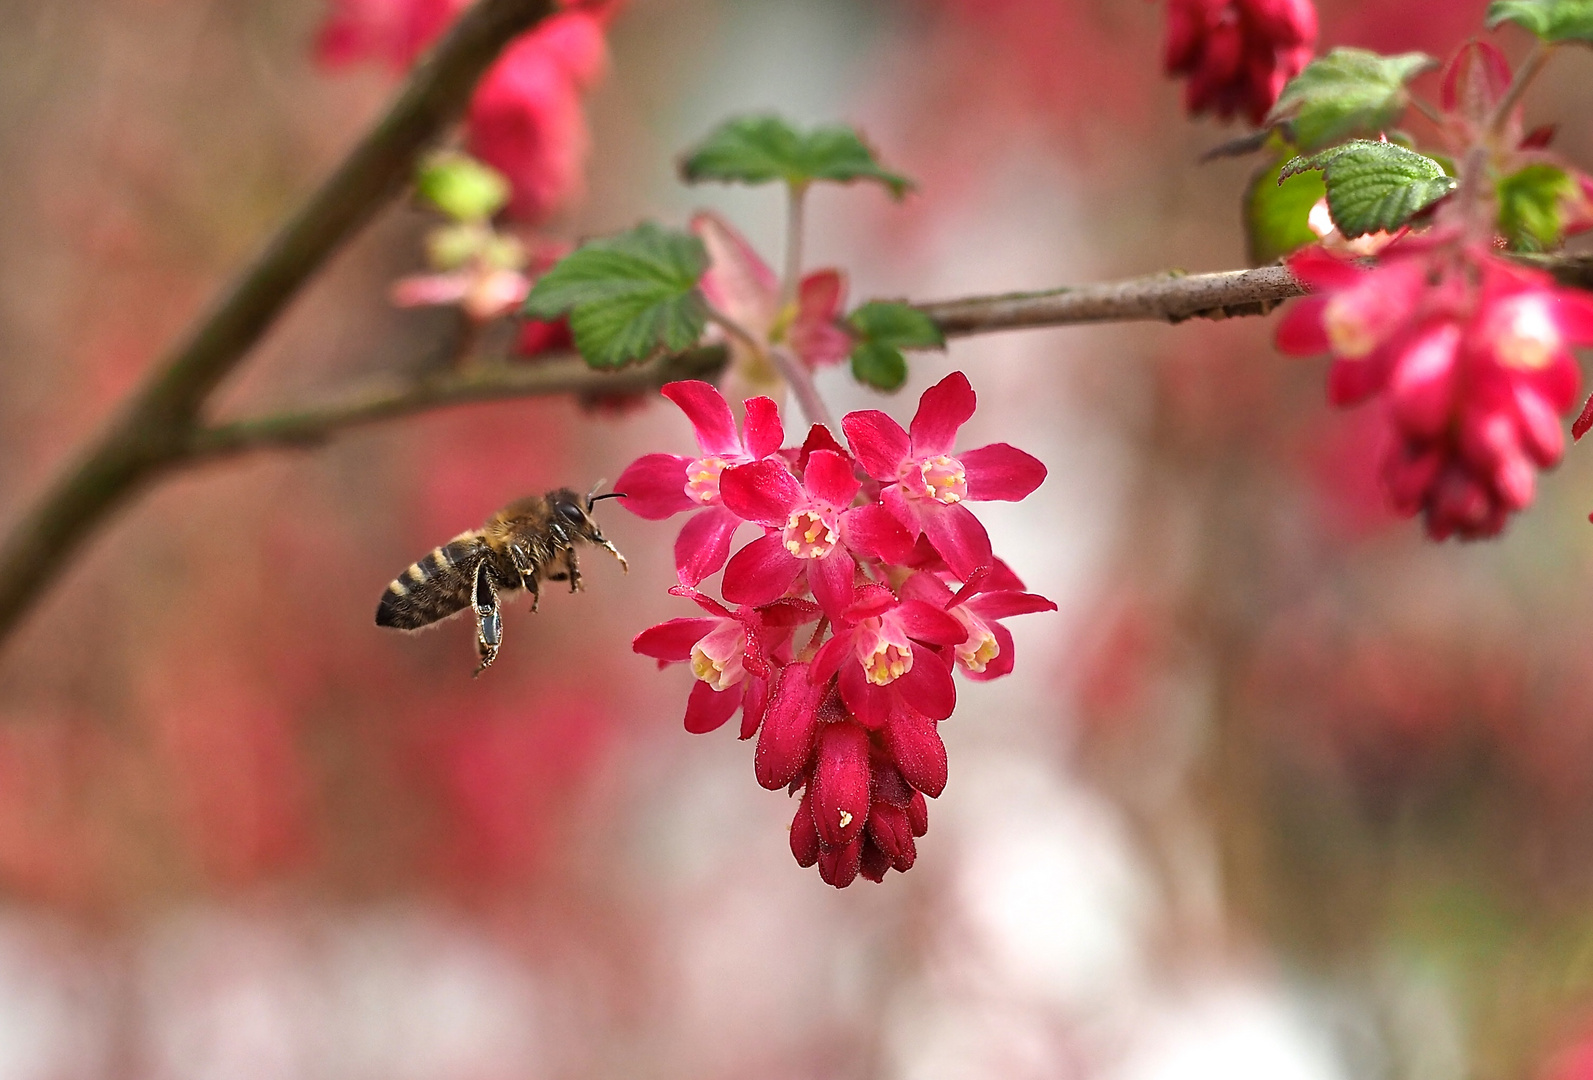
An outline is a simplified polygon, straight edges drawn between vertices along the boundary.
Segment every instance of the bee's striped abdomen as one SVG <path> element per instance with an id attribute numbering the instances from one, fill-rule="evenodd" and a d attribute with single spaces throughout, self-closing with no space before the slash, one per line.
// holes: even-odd
<path id="1" fill-rule="evenodd" d="M 453 614 L 470 605 L 476 564 L 490 552 L 479 533 L 465 533 L 427 554 L 390 583 L 382 597 L 376 615 L 376 624 L 403 629 L 417 629 Z"/>

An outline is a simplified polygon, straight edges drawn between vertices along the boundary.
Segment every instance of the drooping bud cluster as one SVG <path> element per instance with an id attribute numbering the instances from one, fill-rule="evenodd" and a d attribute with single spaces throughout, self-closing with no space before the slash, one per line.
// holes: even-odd
<path id="1" fill-rule="evenodd" d="M 1311 0 L 1169 0 L 1164 67 L 1169 75 L 1186 75 L 1185 98 L 1187 111 L 1196 115 L 1210 110 L 1225 120 L 1241 114 L 1255 124 L 1260 124 L 1289 80 L 1299 73 L 1311 59 L 1317 32 L 1317 16 Z"/>
<path id="2" fill-rule="evenodd" d="M 1342 260 L 1313 247 L 1288 260 L 1292 272 L 1313 291 L 1287 313 L 1278 330 L 1278 348 L 1294 355 L 1332 354 L 1328 393 L 1334 405 L 1349 406 L 1380 395 L 1391 432 L 1383 457 L 1382 478 L 1394 509 L 1406 517 L 1421 513 L 1432 538 L 1478 538 L 1498 534 L 1509 516 L 1534 500 L 1536 471 L 1557 464 L 1565 446 L 1559 418 L 1574 406 L 1580 374 L 1569 348 L 1593 344 L 1593 296 L 1557 287 L 1547 275 L 1514 264 L 1483 247 L 1438 234 L 1405 237 L 1384 251 L 1374 267 Z"/>
<path id="3" fill-rule="evenodd" d="M 974 412 L 976 397 L 966 378 L 957 372 L 924 393 L 909 432 L 880 411 L 854 411 L 841 422 L 849 450 L 826 427 L 814 426 L 801 447 L 786 447 L 777 407 L 769 398 L 750 398 L 740 432 L 723 397 L 706 382 L 672 382 L 662 392 L 686 413 L 696 432 L 700 456 L 650 454 L 631 464 L 615 484 L 629 510 L 654 521 L 690 511 L 676 544 L 677 594 L 696 602 L 705 614 L 653 626 L 636 637 L 633 649 L 664 663 L 688 663 L 697 679 L 687 703 L 685 728 L 697 733 L 715 730 L 741 711 L 740 738 L 757 738 L 753 772 L 762 787 L 802 794 L 789 835 L 794 857 L 836 887 L 910 868 L 927 827 L 927 804 L 947 783 L 947 759 L 937 726 L 955 707 L 954 669 L 977 681 L 1011 672 L 1014 644 L 1002 618 L 1056 608 L 1051 601 L 1030 592 L 992 552 L 989 537 L 967 502 L 1023 499 L 1043 481 L 1047 470 L 1037 459 L 1004 443 L 957 453 L 955 434 Z M 759 527 L 761 535 L 730 555 L 733 535 L 744 523 Z M 723 567 L 722 602 L 696 588 Z"/>
<path id="4" fill-rule="evenodd" d="M 607 60 L 604 28 L 616 4 L 587 4 L 554 14 L 511 43 L 479 83 L 466 115 L 466 136 L 469 152 L 502 173 L 512 185 L 508 213 L 519 221 L 539 222 L 560 209 L 580 192 L 590 140 L 581 97 L 603 73 Z M 469 4 L 466 0 L 334 0 L 317 42 L 317 56 L 329 67 L 374 60 L 399 71 L 409 67 Z"/>

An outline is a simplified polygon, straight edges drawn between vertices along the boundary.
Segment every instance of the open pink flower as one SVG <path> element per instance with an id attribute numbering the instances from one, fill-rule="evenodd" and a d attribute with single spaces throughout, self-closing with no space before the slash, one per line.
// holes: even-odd
<path id="1" fill-rule="evenodd" d="M 1046 476 L 1046 466 L 1030 455 L 1002 442 L 953 455 L 956 432 L 974 413 L 977 398 L 963 373 L 955 372 L 924 392 L 908 433 L 885 413 L 874 410 L 851 412 L 841 422 L 853 452 L 870 476 L 881 482 L 883 502 L 914 537 L 925 535 L 961 579 L 992 563 L 990 540 L 982 524 L 962 502 L 966 500 L 1021 500 L 1037 488 Z"/>
<path id="2" fill-rule="evenodd" d="M 691 733 L 705 733 L 721 727 L 739 708 L 744 712 L 740 738 L 750 738 L 758 729 L 764 715 L 771 683 L 779 678 L 780 669 L 774 665 L 781 660 L 789 661 L 789 644 L 793 629 L 819 616 L 814 605 L 801 601 L 784 601 L 757 609 L 742 607 L 732 611 L 696 591 L 682 587 L 675 591 L 695 601 L 708 613 L 707 617 L 673 619 L 646 629 L 633 640 L 633 651 L 657 659 L 661 667 L 671 663 L 689 663 L 697 679 L 688 701 L 684 726 Z"/>
<path id="3" fill-rule="evenodd" d="M 721 481 L 725 506 L 741 518 L 763 525 L 770 531 L 737 552 L 727 565 L 722 592 L 729 601 L 746 604 L 766 603 L 786 593 L 805 570 L 807 582 L 820 606 L 833 618 L 839 618 L 852 605 L 856 568 L 854 556 L 898 562 L 911 550 L 911 540 L 903 528 L 881 504 L 850 506 L 861 487 L 850 457 L 830 450 L 810 451 L 800 483 L 782 460 L 772 457 L 726 470 Z"/>
<path id="4" fill-rule="evenodd" d="M 746 403 L 745 438 L 739 433 L 727 402 L 712 384 L 693 380 L 668 383 L 660 392 L 683 410 L 691 422 L 702 454 L 696 458 L 660 453 L 645 455 L 627 467 L 616 482 L 615 490 L 626 493 L 619 501 L 636 515 L 651 520 L 662 520 L 682 511 L 700 510 L 683 528 L 675 545 L 677 571 L 682 585 L 694 586 L 726 564 L 733 532 L 743 520 L 724 505 L 720 492 L 720 477 L 727 468 L 760 460 L 778 451 L 784 436 L 776 404 L 768 398 L 750 398 Z"/>
<path id="5" fill-rule="evenodd" d="M 848 711 L 869 729 L 883 727 L 897 699 L 913 711 L 936 720 L 950 716 L 957 699 L 948 650 L 966 640 L 968 632 L 959 620 L 933 604 L 917 599 L 899 599 L 886 587 L 872 583 L 857 588 L 855 602 L 835 624 L 835 635 L 823 645 L 814 658 L 814 672 L 819 679 L 837 675 L 839 691 Z"/>
<path id="6" fill-rule="evenodd" d="M 1010 633 L 1000 620 L 1014 615 L 1058 610 L 1054 602 L 1040 595 L 1024 591 L 1014 574 L 997 560 L 1003 574 L 982 574 L 955 593 L 939 578 L 927 573 L 917 573 L 908 578 L 900 588 L 901 595 L 934 604 L 958 620 L 967 632 L 964 640 L 953 646 L 954 660 L 971 679 L 986 681 L 1011 673 L 1014 665 L 1014 644 Z"/>
<path id="7" fill-rule="evenodd" d="M 788 345 L 794 354 L 810 367 L 835 363 L 849 355 L 853 342 L 838 321 L 845 307 L 845 276 L 833 269 L 816 270 L 802 278 L 791 310 L 781 310 L 779 279 L 739 232 L 717 214 L 704 211 L 694 216 L 689 227 L 703 242 L 711 260 L 700 286 L 709 302 L 762 342 Z M 733 338 L 729 343 L 734 364 L 753 386 L 778 380 L 773 371 L 759 371 L 760 361 Z"/>

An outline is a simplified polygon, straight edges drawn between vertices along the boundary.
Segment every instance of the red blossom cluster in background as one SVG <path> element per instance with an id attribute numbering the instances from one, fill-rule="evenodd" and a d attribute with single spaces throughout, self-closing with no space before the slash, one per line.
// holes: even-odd
<path id="1" fill-rule="evenodd" d="M 1303 69 L 1312 56 L 1317 34 L 1317 15 L 1311 0 L 1169 0 L 1164 66 L 1168 74 L 1187 76 L 1184 102 L 1192 115 L 1212 111 L 1225 120 L 1239 114 L 1258 125 L 1272 107 L 1286 83 Z"/>
<path id="2" fill-rule="evenodd" d="M 1380 470 L 1395 510 L 1405 515 L 1423 514 L 1428 533 L 1435 539 L 1497 535 L 1510 515 L 1532 503 L 1536 470 L 1557 464 L 1565 446 L 1559 418 L 1574 406 L 1580 376 L 1570 346 L 1593 345 L 1593 296 L 1557 287 L 1546 275 L 1514 265 L 1485 249 L 1440 237 L 1410 235 L 1385 251 L 1377 267 L 1368 269 L 1311 248 L 1290 259 L 1290 268 L 1314 293 L 1296 304 L 1279 327 L 1278 347 L 1295 355 L 1333 354 L 1328 393 L 1334 404 L 1350 406 L 1380 394 L 1385 402 L 1389 434 Z"/>
<path id="3" fill-rule="evenodd" d="M 1013 670 L 1013 641 L 1001 618 L 1056 607 L 1024 586 L 993 553 L 987 533 L 966 501 L 1024 499 L 1047 474 L 1039 460 L 1004 443 L 956 453 L 955 434 L 975 411 L 975 393 L 959 372 L 924 393 L 909 432 L 880 411 L 854 411 L 841 422 L 851 452 L 817 424 L 800 447 L 783 447 L 784 431 L 773 400 L 751 397 L 741 432 L 720 392 L 704 382 L 676 382 L 663 389 L 693 423 L 702 455 L 649 454 L 631 464 L 615 484 L 629 510 L 654 521 L 691 511 L 674 549 L 680 583 L 672 591 L 699 604 L 705 616 L 670 620 L 640 633 L 632 647 L 664 664 L 688 662 L 698 680 L 688 700 L 685 727 L 696 734 L 718 729 L 740 709 L 742 739 L 758 736 L 754 772 L 761 786 L 802 794 L 791 832 L 792 854 L 836 887 L 910 868 L 927 825 L 927 797 L 939 796 L 947 781 L 946 751 L 936 728 L 955 707 L 954 668 L 976 681 L 999 677 Z M 745 522 L 761 527 L 763 535 L 730 554 L 733 533 Z M 723 567 L 722 603 L 696 587 Z"/>
<path id="4" fill-rule="evenodd" d="M 619 5 L 609 2 L 567 7 L 511 43 L 477 86 L 466 116 L 466 141 L 471 153 L 506 176 L 512 189 L 507 213 L 525 223 L 539 223 L 566 205 L 582 189 L 590 139 L 581 97 L 602 76 L 608 60 L 604 32 Z M 332 8 L 318 35 L 317 58 L 332 68 L 372 60 L 399 72 L 411 66 L 468 4 L 464 0 L 332 0 Z"/>

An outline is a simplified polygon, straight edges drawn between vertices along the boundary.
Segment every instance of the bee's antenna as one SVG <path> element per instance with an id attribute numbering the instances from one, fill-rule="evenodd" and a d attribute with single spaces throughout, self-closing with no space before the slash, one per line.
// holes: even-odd
<path id="1" fill-rule="evenodd" d="M 595 495 L 589 495 L 587 501 L 589 511 L 598 500 L 599 502 L 605 499 L 629 497 L 626 493 L 618 492 L 610 492 L 605 494 Z"/>

